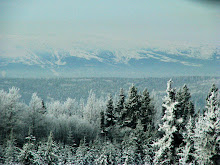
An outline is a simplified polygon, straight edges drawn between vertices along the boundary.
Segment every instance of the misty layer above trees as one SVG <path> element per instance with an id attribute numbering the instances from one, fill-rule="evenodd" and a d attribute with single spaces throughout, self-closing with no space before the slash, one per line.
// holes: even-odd
<path id="1" fill-rule="evenodd" d="M 53 101 L 46 103 L 34 92 L 28 105 L 20 101 L 21 96 L 18 88 L 12 87 L 8 91 L 0 90 L 0 163 L 7 163 L 38 164 L 99 164 L 190 164 L 214 164 L 219 161 L 220 129 L 220 115 L 218 89 L 215 85 L 212 86 L 206 98 L 206 106 L 201 110 L 195 110 L 193 101 L 188 87 L 185 85 L 177 91 L 172 86 L 173 81 L 168 80 L 166 92 L 162 105 L 162 110 L 155 105 L 155 98 L 151 97 L 147 89 L 140 93 L 133 83 L 126 94 L 122 88 L 117 97 L 108 96 L 108 98 L 97 98 L 95 94 L 91 91 L 86 102 L 68 98 L 65 102 Z"/>

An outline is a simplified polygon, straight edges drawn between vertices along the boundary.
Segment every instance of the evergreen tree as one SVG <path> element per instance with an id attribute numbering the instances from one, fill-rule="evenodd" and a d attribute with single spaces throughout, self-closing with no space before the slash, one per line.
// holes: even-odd
<path id="1" fill-rule="evenodd" d="M 58 146 L 59 161 L 55 163 L 54 161 L 54 164 L 69 164 L 67 165 L 71 164 L 74 164 L 75 162 L 75 148 L 69 145 L 64 145 L 61 143 L 59 143 Z"/>
<path id="2" fill-rule="evenodd" d="M 38 154 L 36 150 L 35 143 L 36 140 L 35 137 L 30 134 L 31 131 L 29 129 L 29 135 L 30 136 L 26 137 L 27 143 L 24 144 L 19 155 L 19 161 L 23 164 L 43 164 L 43 161 L 42 163 L 41 158 Z"/>
<path id="3" fill-rule="evenodd" d="M 19 149 L 20 148 L 16 147 L 16 141 L 15 143 L 16 139 L 14 138 L 13 131 L 14 130 L 12 130 L 9 138 L 6 143 L 6 146 L 4 150 L 4 160 L 5 164 L 13 164 L 18 163 L 18 157 Z"/>
<path id="4" fill-rule="evenodd" d="M 137 149 L 133 152 L 135 152 L 135 162 L 138 164 L 143 164 L 143 161 L 145 157 L 145 149 L 146 137 L 144 130 L 144 126 L 142 124 L 140 120 L 139 119 L 135 130 L 134 131 L 133 138 L 129 138 L 135 142 L 132 143 L 136 146 L 133 148 Z"/>
<path id="5" fill-rule="evenodd" d="M 196 122 L 195 137 L 194 135 L 195 141 L 195 145 L 196 153 L 195 155 L 198 162 L 202 164 L 215 164 L 217 160 L 219 163 L 220 157 L 220 108 L 219 106 L 218 91 L 214 84 L 209 95 L 208 94 L 207 100 L 205 113 L 199 117 L 197 124 Z"/>
<path id="6" fill-rule="evenodd" d="M 48 137 L 48 139 L 46 143 L 41 143 L 38 148 L 38 153 L 43 159 L 44 163 L 49 165 L 53 164 L 57 164 L 59 160 L 59 149 L 56 143 L 54 142 L 53 138 L 53 134 L 51 131 L 50 134 Z"/>
<path id="7" fill-rule="evenodd" d="M 177 127 L 177 125 L 182 121 L 177 120 L 176 115 L 177 108 L 176 107 L 178 103 L 178 102 L 175 101 L 175 90 L 174 90 L 171 85 L 172 83 L 171 79 L 167 84 L 167 88 L 166 93 L 167 91 L 167 96 L 165 97 L 163 106 L 165 110 L 164 115 L 162 118 L 162 124 L 159 125 L 159 131 L 163 133 L 163 134 L 162 138 L 158 139 L 154 144 L 157 150 L 155 154 L 155 158 L 154 163 L 157 164 L 175 164 L 177 161 L 177 155 L 176 151 L 180 144 L 180 140 L 179 133 Z"/>
<path id="8" fill-rule="evenodd" d="M 89 156 L 87 157 L 90 157 L 89 161 L 93 163 L 90 164 L 95 164 L 95 163 L 100 156 L 100 153 L 103 147 L 103 141 L 101 141 L 98 137 L 92 142 L 90 142 L 89 149 Z"/>
<path id="9" fill-rule="evenodd" d="M 105 115 L 105 121 L 106 119 L 105 126 L 106 130 L 109 138 L 112 139 L 112 137 L 111 133 L 113 130 L 113 126 L 115 125 L 115 121 L 114 112 L 113 114 L 114 109 L 112 97 L 110 94 L 107 104 L 107 107 Z"/>
<path id="10" fill-rule="evenodd" d="M 188 114 L 189 112 L 188 116 L 192 118 L 193 117 L 195 117 L 195 110 L 194 105 L 192 101 L 189 101 L 188 108 Z"/>
<path id="11" fill-rule="evenodd" d="M 106 133 L 105 128 L 105 116 L 104 111 L 101 111 L 100 114 L 101 118 L 100 116 L 101 120 L 100 121 L 100 125 L 101 133 L 100 131 L 101 136 L 105 137 Z"/>
<path id="12" fill-rule="evenodd" d="M 131 132 L 129 136 L 127 133 L 124 137 L 123 141 L 122 142 L 122 163 L 127 165 L 128 164 L 135 164 L 137 159 L 138 155 L 136 155 L 135 151 L 137 150 L 135 141 L 133 139 L 133 132 Z"/>
<path id="13" fill-rule="evenodd" d="M 31 100 L 29 104 L 29 110 L 28 114 L 29 118 L 28 123 L 29 121 L 28 125 L 31 126 L 32 134 L 34 136 L 38 138 L 42 137 L 45 133 L 46 135 L 46 130 L 44 128 L 45 117 L 44 115 L 46 111 L 44 103 L 41 98 L 38 97 L 36 93 L 33 93 Z"/>
<path id="14" fill-rule="evenodd" d="M 67 144 L 71 146 L 74 146 L 75 144 L 74 136 L 73 135 L 73 130 L 72 132 L 71 127 L 68 132 L 67 139 Z"/>
<path id="15" fill-rule="evenodd" d="M 115 110 L 115 114 L 116 122 L 119 126 L 120 125 L 122 124 L 122 113 L 124 109 L 125 98 L 124 91 L 122 88 L 120 90 L 119 99 L 116 106 Z"/>
<path id="16" fill-rule="evenodd" d="M 219 91 L 218 86 L 217 88 L 215 84 L 212 84 L 212 87 L 211 87 L 209 92 L 206 98 L 206 101 L 208 101 L 208 100 L 212 94 L 212 92 L 217 93 L 218 93 L 218 89 Z"/>
<path id="17" fill-rule="evenodd" d="M 86 144 L 86 140 L 84 136 L 84 139 L 81 140 L 80 143 L 79 147 L 77 148 L 76 155 L 76 162 L 74 163 L 82 165 L 84 164 L 87 164 L 87 156 L 88 146 Z"/>
<path id="18" fill-rule="evenodd" d="M 141 106 L 139 110 L 139 114 L 138 118 L 140 119 L 142 124 L 144 127 L 144 131 L 146 131 L 148 126 L 154 127 L 154 122 L 153 124 L 155 111 L 153 106 L 153 104 L 152 106 L 150 95 L 146 88 L 143 92 L 143 94 L 140 99 Z"/>
<path id="19" fill-rule="evenodd" d="M 119 163 L 117 159 L 119 153 L 116 147 L 109 141 L 105 142 L 102 146 L 102 148 L 100 152 L 99 156 L 95 161 L 96 164 L 105 165 L 110 165 L 108 164 L 114 165 L 112 164 L 117 164 Z"/>
<path id="20" fill-rule="evenodd" d="M 172 88 L 172 83 L 173 83 L 172 79 L 170 79 L 167 84 L 167 91 L 166 89 L 167 94 L 170 94 L 166 97 L 172 102 L 175 102 L 176 98 L 176 90 Z M 164 106 L 162 106 L 162 116 L 164 116 L 166 109 L 166 107 Z M 166 104 L 166 100 L 165 101 L 164 99 L 163 104 Z"/>
<path id="21" fill-rule="evenodd" d="M 183 133 L 184 141 L 183 139 L 184 143 L 183 146 L 179 149 L 179 153 L 178 154 L 180 158 L 179 159 L 179 163 L 183 165 L 188 164 L 195 164 L 195 159 L 194 152 L 195 154 L 194 141 L 194 133 L 195 125 L 195 121 L 194 121 L 195 119 L 190 117 L 190 118 L 186 126 L 186 132 Z"/>
<path id="22" fill-rule="evenodd" d="M 192 102 L 190 100 L 191 96 L 189 92 L 189 87 L 188 89 L 187 85 L 185 85 L 177 92 L 176 101 L 178 101 L 177 110 L 177 117 L 178 119 L 182 118 L 183 120 L 183 121 L 180 126 L 182 130 L 185 130 L 185 127 L 191 115 L 192 118 L 194 114 L 194 106 Z"/>
<path id="23" fill-rule="evenodd" d="M 155 150 L 154 145 L 154 140 L 156 139 L 157 131 L 154 127 L 153 129 L 152 126 L 148 126 L 146 132 L 144 133 L 145 139 L 143 144 L 144 146 L 143 145 L 144 151 L 144 156 L 143 160 L 145 163 L 146 164 L 153 164 L 154 156 L 155 155 L 154 148 Z"/>
<path id="24" fill-rule="evenodd" d="M 112 97 L 110 94 L 109 99 L 107 103 L 107 107 L 105 117 L 106 115 L 106 125 L 105 123 L 106 127 L 110 127 L 114 125 L 115 123 L 115 119 L 114 121 L 115 118 L 113 113 L 114 109 Z"/>
<path id="25" fill-rule="evenodd" d="M 139 96 L 137 92 L 137 88 L 136 88 L 133 83 L 129 90 L 128 96 L 128 100 L 127 100 L 123 114 L 123 126 L 127 126 L 133 128 L 133 129 L 136 128 L 137 121 L 137 117 L 140 115 L 139 111 L 140 105 Z"/>

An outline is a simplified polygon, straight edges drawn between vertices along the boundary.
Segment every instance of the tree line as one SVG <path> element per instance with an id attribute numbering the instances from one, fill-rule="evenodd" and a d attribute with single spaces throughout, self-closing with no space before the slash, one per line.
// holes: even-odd
<path id="1" fill-rule="evenodd" d="M 113 98 L 111 94 L 107 98 L 97 98 L 91 90 L 86 102 L 82 100 L 78 102 L 74 99 L 69 98 L 64 102 L 55 101 L 46 103 L 34 93 L 28 105 L 20 101 L 21 96 L 18 89 L 14 87 L 10 88 L 8 92 L 3 90 L 0 91 L 0 162 L 7 164 L 208 164 L 218 164 L 220 160 L 220 105 L 218 88 L 213 84 L 206 98 L 206 106 L 201 110 L 195 110 L 188 87 L 185 85 L 177 91 L 172 85 L 172 80 L 168 80 L 167 85 L 166 94 L 163 100 L 162 109 L 161 113 L 154 104 L 154 101 L 147 89 L 142 92 L 138 91 L 134 84 L 130 87 L 127 96 L 122 88 L 117 98 Z M 161 114 L 160 121 L 157 121 L 158 112 Z"/>

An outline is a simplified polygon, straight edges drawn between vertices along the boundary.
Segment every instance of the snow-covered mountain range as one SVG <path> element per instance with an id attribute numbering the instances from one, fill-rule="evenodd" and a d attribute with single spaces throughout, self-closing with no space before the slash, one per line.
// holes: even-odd
<path id="1" fill-rule="evenodd" d="M 136 77 L 159 76 L 168 76 L 173 75 L 177 76 L 194 75 L 219 75 L 220 65 L 220 49 L 218 46 L 214 46 L 210 44 L 203 45 L 179 44 L 168 44 L 165 46 L 158 46 L 132 47 L 111 48 L 91 47 L 80 45 L 81 46 L 75 45 L 67 47 L 59 47 L 49 46 L 44 44 L 40 45 L 29 46 L 16 44 L 16 45 L 10 42 L 10 44 L 1 44 L 0 49 L 0 68 L 2 77 L 49 77 L 59 76 L 62 77 L 83 77 L 90 76 L 95 77 L 99 76 L 103 77 Z"/>

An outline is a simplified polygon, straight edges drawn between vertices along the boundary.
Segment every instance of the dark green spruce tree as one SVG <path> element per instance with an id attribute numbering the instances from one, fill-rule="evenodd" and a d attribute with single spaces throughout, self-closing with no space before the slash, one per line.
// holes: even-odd
<path id="1" fill-rule="evenodd" d="M 178 119 L 182 119 L 182 121 L 180 125 L 179 126 L 182 130 L 186 130 L 186 124 L 187 124 L 190 117 L 194 117 L 194 106 L 192 102 L 191 100 L 190 102 L 191 95 L 189 91 L 189 89 L 185 84 L 177 93 L 176 99 L 178 103 L 177 108 L 177 117 Z"/>
<path id="2" fill-rule="evenodd" d="M 148 126 L 149 128 L 149 126 L 153 128 L 154 126 L 153 119 L 154 121 L 154 116 L 155 112 L 153 104 L 152 105 L 150 95 L 147 89 L 146 88 L 143 92 L 142 96 L 140 97 L 140 101 L 141 105 L 139 109 L 139 114 L 138 118 L 140 119 L 142 124 L 144 128 L 144 132 L 146 132 L 147 128 Z"/>
<path id="3" fill-rule="evenodd" d="M 115 124 L 114 108 L 113 102 L 112 95 L 109 95 L 109 98 L 107 103 L 107 107 L 105 115 L 105 130 L 109 139 L 112 140 L 112 135 L 113 127 Z"/>
<path id="4" fill-rule="evenodd" d="M 128 99 L 125 105 L 125 108 L 123 112 L 123 117 L 124 121 L 123 122 L 123 126 L 125 126 L 129 127 L 133 129 L 136 128 L 137 122 L 137 118 L 140 114 L 139 111 L 140 105 L 140 101 L 139 99 L 140 97 L 137 92 L 137 88 L 136 88 L 133 83 L 129 90 L 128 95 Z"/>
<path id="5" fill-rule="evenodd" d="M 105 116 L 104 111 L 101 111 L 100 114 L 100 135 L 103 137 L 105 137 L 106 132 L 105 129 Z"/>
<path id="6" fill-rule="evenodd" d="M 124 109 L 125 97 L 124 90 L 121 88 L 120 90 L 119 99 L 117 103 L 115 108 L 115 112 L 116 124 L 121 125 L 122 123 L 123 117 L 122 119 L 122 114 Z"/>

